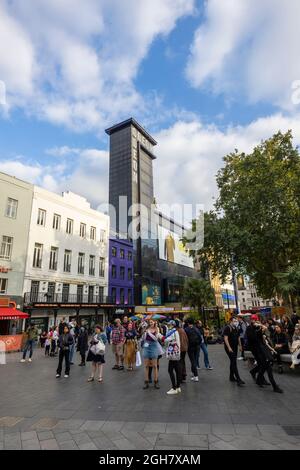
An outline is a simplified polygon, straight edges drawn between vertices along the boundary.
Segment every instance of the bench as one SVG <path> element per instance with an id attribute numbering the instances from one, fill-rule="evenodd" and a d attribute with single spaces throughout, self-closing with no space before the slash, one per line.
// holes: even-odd
<path id="1" fill-rule="evenodd" d="M 280 357 L 282 363 L 292 364 L 291 354 L 281 354 Z M 252 358 L 254 361 L 254 357 L 251 351 L 246 351 L 248 350 L 244 351 L 244 355 L 245 359 L 251 360 Z M 278 366 L 278 371 L 279 373 L 283 373 L 283 369 L 281 365 L 279 363 Z"/>

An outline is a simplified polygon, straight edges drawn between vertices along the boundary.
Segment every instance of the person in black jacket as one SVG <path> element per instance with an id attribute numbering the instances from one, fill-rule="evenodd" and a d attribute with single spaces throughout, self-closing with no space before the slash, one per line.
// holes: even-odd
<path id="1" fill-rule="evenodd" d="M 192 375 L 191 380 L 197 382 L 199 381 L 198 377 L 197 362 L 197 358 L 199 354 L 201 342 L 201 335 L 198 329 L 195 327 L 193 319 L 189 319 L 187 327 L 185 329 L 186 334 L 188 338 L 188 354 L 191 364 L 191 368 L 193 376 Z"/>
<path id="2" fill-rule="evenodd" d="M 63 360 L 65 359 L 65 378 L 69 378 L 70 368 L 70 362 L 69 358 L 70 352 L 70 348 L 73 343 L 73 337 L 70 333 L 69 328 L 68 326 L 65 326 L 63 332 L 59 337 L 58 341 L 59 353 L 59 362 L 57 370 L 56 378 L 59 378 L 61 376 Z"/>
<path id="3" fill-rule="evenodd" d="M 230 373 L 229 380 L 232 382 L 236 382 L 239 387 L 246 384 L 241 378 L 238 371 L 237 362 L 238 348 L 242 349 L 240 338 L 240 333 L 238 327 L 238 319 L 235 317 L 233 317 L 228 325 L 224 329 L 223 336 L 224 334 L 224 345 L 225 351 L 229 358 L 230 362 Z"/>
<path id="4" fill-rule="evenodd" d="M 81 362 L 78 366 L 85 366 L 86 364 L 86 353 L 88 349 L 88 333 L 86 328 L 83 324 L 80 329 L 80 330 L 77 343 L 77 351 L 79 351 L 81 356 Z"/>
<path id="5" fill-rule="evenodd" d="M 273 340 L 274 348 L 276 352 L 276 357 L 278 364 L 281 364 L 280 354 L 288 354 L 290 353 L 288 343 L 288 338 L 281 325 L 277 324 L 275 327 L 275 332 L 272 339 Z"/>

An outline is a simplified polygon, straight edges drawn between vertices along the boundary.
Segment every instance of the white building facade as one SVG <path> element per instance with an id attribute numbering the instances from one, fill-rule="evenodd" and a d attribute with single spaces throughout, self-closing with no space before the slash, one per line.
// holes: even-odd
<path id="1" fill-rule="evenodd" d="M 105 320 L 105 312 L 101 305 L 106 303 L 108 292 L 108 281 L 109 217 L 91 208 L 86 199 L 71 192 L 66 192 L 61 196 L 38 187 L 34 186 L 28 246 L 28 253 L 24 281 L 25 306 L 30 309 L 32 319 L 36 318 L 36 323 L 47 326 L 51 326 L 63 317 L 70 319 L 79 316 L 89 321 L 91 316 L 96 317 L 99 322 L 103 324 Z M 50 320 L 46 325 L 46 319 Z"/>
<path id="2" fill-rule="evenodd" d="M 238 290 L 239 302 L 241 311 L 246 310 L 254 310 L 261 307 L 270 307 L 273 305 L 273 301 L 264 299 L 258 295 L 257 289 L 249 277 L 245 276 L 240 276 L 238 281 Z"/>

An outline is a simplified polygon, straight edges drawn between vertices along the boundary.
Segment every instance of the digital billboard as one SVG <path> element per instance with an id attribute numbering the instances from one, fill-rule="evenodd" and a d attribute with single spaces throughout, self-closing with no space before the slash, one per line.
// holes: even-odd
<path id="1" fill-rule="evenodd" d="M 160 259 L 166 260 L 166 261 L 185 266 L 190 268 L 194 268 L 193 259 L 185 248 L 181 240 L 180 239 L 179 235 L 161 226 L 158 226 L 159 255 Z"/>

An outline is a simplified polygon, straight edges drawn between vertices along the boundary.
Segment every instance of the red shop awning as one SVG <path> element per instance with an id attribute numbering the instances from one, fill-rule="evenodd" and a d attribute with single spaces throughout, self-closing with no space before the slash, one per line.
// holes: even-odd
<path id="1" fill-rule="evenodd" d="M 0 320 L 14 320 L 25 319 L 29 317 L 30 316 L 26 313 L 21 311 L 14 308 L 8 307 L 0 307 Z"/>

